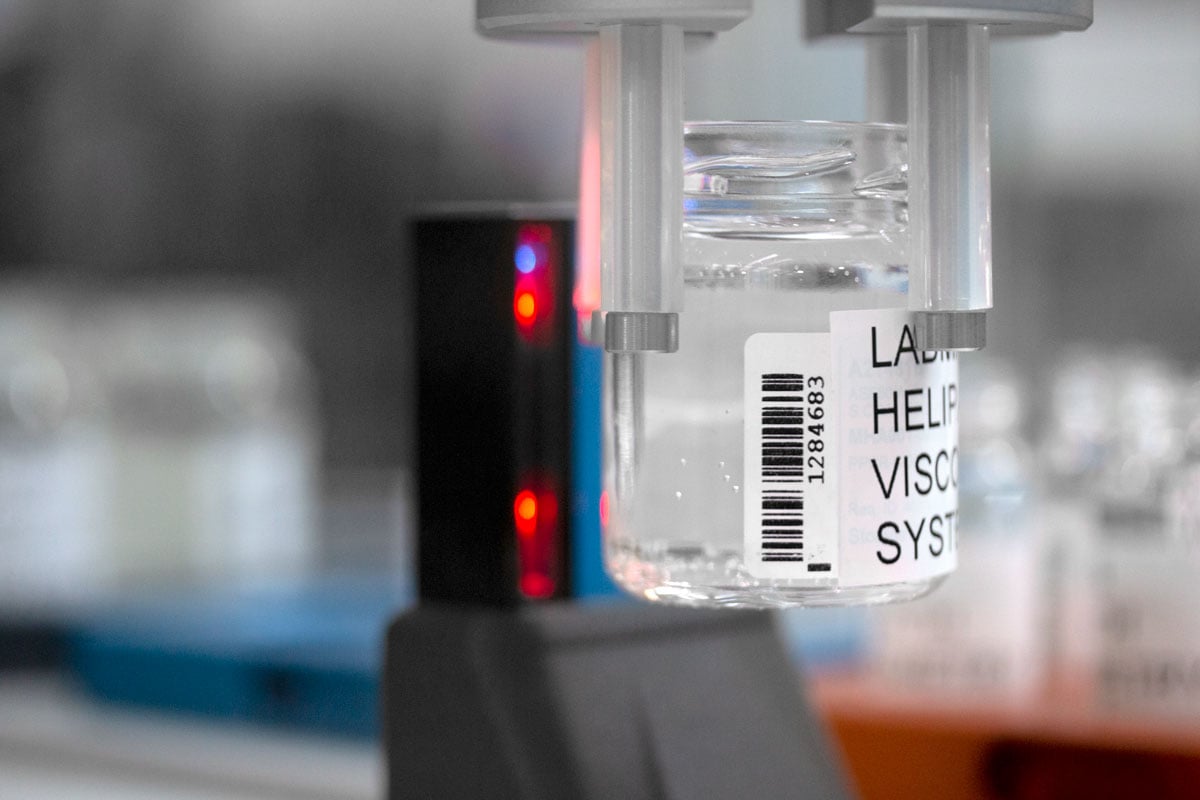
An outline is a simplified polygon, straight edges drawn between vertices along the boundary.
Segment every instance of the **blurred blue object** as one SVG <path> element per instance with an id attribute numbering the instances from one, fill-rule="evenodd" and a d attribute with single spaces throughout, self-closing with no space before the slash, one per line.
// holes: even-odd
<path id="1" fill-rule="evenodd" d="M 585 599 L 624 596 L 604 570 L 600 508 L 603 486 L 601 448 L 603 362 L 604 352 L 602 348 L 581 342 L 576 338 L 573 353 L 573 394 L 572 449 L 573 495 L 571 529 L 573 533 L 572 552 L 572 593 L 576 598 Z"/>
<path id="2" fill-rule="evenodd" d="M 378 732 L 378 695 L 384 631 L 392 616 L 413 603 L 413 587 L 383 577 L 329 580 L 285 588 L 149 596 L 105 610 L 84 622 L 70 638 L 69 664 L 87 690 L 100 699 L 111 702 L 360 737 L 375 737 Z"/>
<path id="3" fill-rule="evenodd" d="M 866 654 L 868 627 L 866 609 L 862 607 L 833 607 L 829 608 L 799 608 L 782 611 L 777 615 L 780 634 L 789 653 L 810 672 L 834 671 L 856 667 L 861 664 Z"/>

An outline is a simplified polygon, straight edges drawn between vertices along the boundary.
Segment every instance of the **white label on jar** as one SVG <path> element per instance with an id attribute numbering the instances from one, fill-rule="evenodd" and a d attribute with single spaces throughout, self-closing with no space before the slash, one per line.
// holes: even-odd
<path id="1" fill-rule="evenodd" d="M 841 488 L 840 506 L 842 574 L 841 586 L 862 586 L 924 580 L 952 572 L 956 565 L 958 438 L 958 365 L 956 353 L 917 351 L 910 314 L 902 309 L 833 312 L 830 316 L 834 378 L 838 391 L 840 429 L 837 442 Z"/>
<path id="2" fill-rule="evenodd" d="M 747 340 L 745 352 L 745 453 L 744 548 L 747 571 L 762 578 L 804 580 L 846 587 L 921 581 L 951 572 L 956 566 L 958 426 L 956 355 L 917 350 L 909 313 L 902 309 L 833 312 L 830 334 L 756 334 Z M 786 518 L 766 513 L 788 509 Z"/>

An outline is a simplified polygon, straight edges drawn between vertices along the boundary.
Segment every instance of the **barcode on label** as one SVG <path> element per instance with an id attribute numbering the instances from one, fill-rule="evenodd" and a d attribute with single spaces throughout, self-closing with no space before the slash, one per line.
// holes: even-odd
<path id="1" fill-rule="evenodd" d="M 753 576 L 771 579 L 817 581 L 830 585 L 838 580 L 838 495 L 830 448 L 836 429 L 831 426 L 831 381 L 828 333 L 756 333 L 746 340 L 743 389 L 745 401 L 744 446 L 746 485 L 743 507 L 743 540 L 747 568 Z"/>
<path id="2" fill-rule="evenodd" d="M 804 375 L 787 373 L 773 373 L 762 376 L 762 474 L 764 482 L 779 483 L 797 482 L 803 479 L 804 459 L 804 414 L 803 397 Z"/>
<path id="3" fill-rule="evenodd" d="M 773 485 L 762 492 L 761 537 L 763 562 L 804 562 L 804 495 L 802 483 L 804 476 L 804 410 L 803 399 L 804 375 L 796 373 L 770 373 L 762 376 L 761 466 L 763 482 Z"/>
<path id="4" fill-rule="evenodd" d="M 764 489 L 762 503 L 762 561 L 769 562 L 803 561 L 804 509 L 803 488 L 790 489 Z"/>
<path id="5" fill-rule="evenodd" d="M 769 373 L 761 376 L 761 474 L 764 485 L 761 495 L 760 535 L 761 559 L 764 563 L 805 562 L 805 470 L 805 408 L 804 399 L 805 375 L 798 373 Z M 823 572 L 832 569 L 828 563 L 808 563 L 808 572 Z"/>

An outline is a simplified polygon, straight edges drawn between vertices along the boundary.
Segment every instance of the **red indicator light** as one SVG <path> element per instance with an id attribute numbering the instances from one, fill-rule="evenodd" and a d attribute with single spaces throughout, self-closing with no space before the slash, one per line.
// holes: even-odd
<path id="1" fill-rule="evenodd" d="M 513 505 L 515 522 L 518 534 L 524 537 L 530 537 L 536 533 L 538 525 L 538 504 L 536 495 L 532 491 L 524 490 L 517 495 Z"/>
<path id="2" fill-rule="evenodd" d="M 526 597 L 532 599 L 545 599 L 553 596 L 555 589 L 555 584 L 549 576 L 540 573 L 530 572 L 522 575 L 519 584 L 521 593 Z"/>
<path id="3" fill-rule="evenodd" d="M 546 599 L 554 596 L 558 589 L 560 567 L 559 563 L 562 532 L 559 528 L 557 496 L 551 487 L 537 479 L 530 488 L 521 490 L 514 498 L 513 511 L 517 540 L 518 587 L 522 595 L 531 599 Z"/>
<path id="4" fill-rule="evenodd" d="M 520 225 L 517 231 L 513 258 L 515 282 L 512 303 L 516 332 L 525 343 L 538 347 L 553 345 L 562 310 L 558 308 L 557 296 L 563 276 L 558 275 L 562 267 L 560 249 L 556 241 L 553 226 L 543 223 L 526 222 Z"/>
<path id="5" fill-rule="evenodd" d="M 605 528 L 608 526 L 609 516 L 609 496 L 606 490 L 601 493 L 599 504 L 599 514 L 601 526 Z"/>
<path id="6" fill-rule="evenodd" d="M 516 294 L 514 300 L 514 314 L 518 323 L 524 326 L 530 325 L 535 321 L 537 314 L 537 303 L 536 298 L 533 292 L 529 290 L 519 290 Z"/>

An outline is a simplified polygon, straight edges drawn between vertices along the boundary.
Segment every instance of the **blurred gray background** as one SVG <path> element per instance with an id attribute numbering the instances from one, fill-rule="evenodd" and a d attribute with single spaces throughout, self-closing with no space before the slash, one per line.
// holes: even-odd
<path id="1" fill-rule="evenodd" d="M 100 292 L 177 283 L 263 288 L 280 293 L 298 308 L 304 349 L 316 369 L 327 465 L 344 468 L 402 465 L 410 459 L 410 275 L 403 221 L 416 204 L 461 200 L 563 200 L 575 196 L 582 53 L 573 45 L 496 43 L 473 31 L 473 3 L 420 0 L 2 0 L 0 19 L 0 278 Z M 994 351 L 1038 371 L 1067 341 L 1148 342 L 1194 369 L 1200 321 L 1200 3 L 1097 0 L 1093 30 L 1041 40 L 1005 41 L 993 47 L 996 312 L 991 333 Z M 803 42 L 800 3 L 759 0 L 754 17 L 739 28 L 689 52 L 686 114 L 691 119 L 863 119 L 865 56 L 860 40 Z"/>

